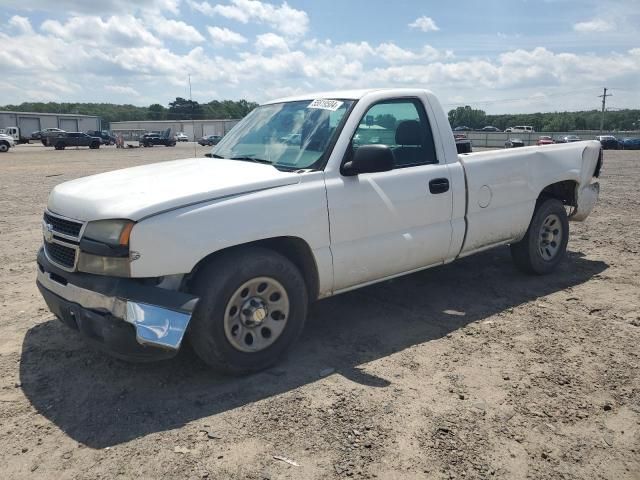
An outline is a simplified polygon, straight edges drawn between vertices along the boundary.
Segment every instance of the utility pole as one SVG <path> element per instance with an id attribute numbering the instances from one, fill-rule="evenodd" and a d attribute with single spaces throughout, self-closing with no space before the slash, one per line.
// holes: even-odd
<path id="1" fill-rule="evenodd" d="M 605 113 L 606 99 L 608 96 L 612 96 L 611 94 L 607 94 L 607 88 L 605 87 L 602 95 L 598 96 L 602 98 L 602 110 L 600 126 L 600 134 L 602 134 L 604 126 Z"/>

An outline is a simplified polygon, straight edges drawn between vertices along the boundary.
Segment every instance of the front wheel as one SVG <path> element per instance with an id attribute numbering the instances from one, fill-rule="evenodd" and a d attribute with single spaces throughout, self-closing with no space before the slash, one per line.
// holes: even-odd
<path id="1" fill-rule="evenodd" d="M 189 334 L 190 341 L 197 355 L 206 363 L 218 371 L 230 374 L 248 373 L 268 368 L 293 344 L 303 330 L 307 311 L 308 295 L 303 277 L 295 265 L 285 257 L 271 250 L 255 247 L 228 253 L 208 263 L 197 273 L 192 290 L 200 299 L 192 317 Z"/>
<path id="2" fill-rule="evenodd" d="M 0 152 L 2 152 L 3 153 L 8 151 L 9 149 L 9 145 L 10 144 L 2 142 L 4 143 L 0 143 Z"/>
<path id="3" fill-rule="evenodd" d="M 542 275 L 553 272 L 565 256 L 569 235 L 569 223 L 564 205 L 558 199 L 546 199 L 537 205 L 525 237 L 519 242 L 510 245 L 512 258 L 517 268 L 526 273 Z"/>

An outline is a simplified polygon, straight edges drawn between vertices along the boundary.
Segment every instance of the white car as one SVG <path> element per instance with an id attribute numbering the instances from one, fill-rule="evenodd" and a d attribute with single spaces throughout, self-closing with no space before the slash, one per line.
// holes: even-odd
<path id="1" fill-rule="evenodd" d="M 551 274 L 565 257 L 569 232 L 568 220 L 585 220 L 597 202 L 602 156 L 599 141 L 459 154 L 446 116 L 434 94 L 422 89 L 380 89 L 303 95 L 272 101 L 254 109 L 221 140 L 208 156 L 134 167 L 73 180 L 53 188 L 43 219 L 44 244 L 37 257 L 37 284 L 51 311 L 69 326 L 80 331 L 91 343 L 122 358 L 147 359 L 174 356 L 187 334 L 196 353 L 209 365 L 224 372 L 241 373 L 263 369 L 274 363 L 301 333 L 310 302 L 467 256 L 496 246 L 509 244 L 516 267 L 531 274 Z M 368 118 L 385 118 L 376 130 L 377 144 L 354 144 L 354 138 L 364 138 Z M 280 139 L 300 132 L 300 142 L 288 144 Z"/>
<path id="2" fill-rule="evenodd" d="M 185 142 L 189 141 L 189 138 L 185 133 L 181 132 L 176 134 L 176 141 L 181 142 Z"/>
<path id="3" fill-rule="evenodd" d="M 0 153 L 2 153 L 6 152 L 11 148 L 15 147 L 15 142 L 14 138 L 10 135 L 4 134 L 5 133 L 0 133 Z"/>
<path id="4" fill-rule="evenodd" d="M 505 129 L 505 133 L 535 133 L 534 127 L 530 126 L 515 126 L 513 127 L 509 127 Z"/>

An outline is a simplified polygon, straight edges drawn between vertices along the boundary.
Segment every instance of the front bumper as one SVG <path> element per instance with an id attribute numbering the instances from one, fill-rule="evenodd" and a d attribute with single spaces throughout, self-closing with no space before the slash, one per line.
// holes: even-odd
<path id="1" fill-rule="evenodd" d="M 93 344 L 118 357 L 136 360 L 158 359 L 172 357 L 179 350 L 198 298 L 185 293 L 142 284 L 135 280 L 64 271 L 49 262 L 41 248 L 38 254 L 37 285 L 50 310 L 67 325 L 78 330 Z"/>

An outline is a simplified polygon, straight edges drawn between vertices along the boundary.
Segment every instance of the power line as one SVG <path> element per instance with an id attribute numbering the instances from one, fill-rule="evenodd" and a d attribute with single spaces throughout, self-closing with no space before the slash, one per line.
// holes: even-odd
<path id="1" fill-rule="evenodd" d="M 525 98 L 497 99 L 485 100 L 467 101 L 455 103 L 446 103 L 442 106 L 461 106 L 475 104 L 479 104 L 483 105 L 520 102 L 537 103 L 544 102 L 548 97 L 571 96 L 594 90 L 591 87 L 586 89 L 576 90 L 546 94 L 543 96 L 531 98 Z"/>
<path id="2" fill-rule="evenodd" d="M 602 98 L 602 110 L 600 126 L 600 133 L 601 135 L 604 127 L 604 123 L 606 107 L 606 98 L 613 95 L 607 93 L 607 88 L 605 87 L 602 95 L 598 96 Z"/>

